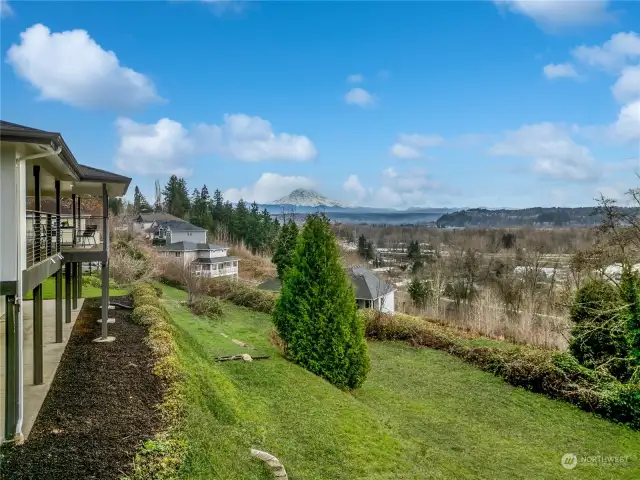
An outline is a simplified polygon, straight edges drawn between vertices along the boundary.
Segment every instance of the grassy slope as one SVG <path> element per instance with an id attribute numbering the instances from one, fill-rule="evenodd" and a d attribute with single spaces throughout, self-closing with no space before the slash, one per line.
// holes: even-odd
<path id="1" fill-rule="evenodd" d="M 271 324 L 268 316 L 225 304 L 225 318 L 215 322 L 193 316 L 174 301 L 184 299 L 184 292 L 165 287 L 165 295 L 173 319 L 181 359 L 188 368 L 186 382 L 188 405 L 185 430 L 192 448 L 186 462 L 182 478 L 259 479 L 270 478 L 260 463 L 250 458 L 249 447 L 263 449 L 279 457 L 293 479 L 490 478 L 637 478 L 640 473 L 640 434 L 592 416 L 569 405 L 517 389 L 442 352 L 425 349 L 413 349 L 401 343 L 371 343 L 372 371 L 363 388 L 352 395 L 338 390 L 321 379 L 282 358 L 268 340 Z M 570 452 L 580 455 L 630 455 L 626 469 L 580 466 L 567 472 L 560 464 L 561 455 Z M 230 341 L 235 337 L 256 347 L 248 353 L 272 355 L 270 360 L 247 363 L 238 361 L 215 364 L 213 357 L 248 351 Z"/>
<path id="2" fill-rule="evenodd" d="M 55 299 L 55 278 L 49 277 L 43 283 L 43 299 L 47 300 L 51 299 Z M 97 287 L 83 286 L 82 291 L 83 298 L 101 297 L 102 293 L 101 289 Z M 127 289 L 111 289 L 110 291 L 110 296 L 118 296 L 127 294 Z M 32 300 L 32 292 L 30 292 L 25 296 L 25 300 Z M 62 291 L 64 298 L 65 286 L 63 281 Z"/>

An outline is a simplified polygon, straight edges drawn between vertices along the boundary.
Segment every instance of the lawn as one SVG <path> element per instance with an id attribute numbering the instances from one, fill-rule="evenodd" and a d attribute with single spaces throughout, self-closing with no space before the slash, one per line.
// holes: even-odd
<path id="1" fill-rule="evenodd" d="M 180 479 L 270 479 L 262 464 L 249 456 L 249 448 L 259 448 L 279 457 L 292 479 L 415 479 L 430 478 L 459 479 L 640 478 L 640 434 L 596 417 L 567 404 L 512 387 L 493 375 L 480 371 L 443 352 L 426 349 L 415 349 L 398 342 L 370 342 L 372 370 L 362 389 L 352 394 L 340 391 L 323 380 L 284 359 L 268 339 L 271 328 L 270 317 L 225 303 L 223 319 L 214 321 L 194 316 L 177 302 L 186 298 L 185 292 L 165 287 L 165 301 L 171 314 L 180 358 L 187 374 L 184 380 L 186 404 L 184 431 L 190 446 Z M 580 464 L 573 470 L 564 470 L 559 459 L 567 452 L 580 456 L 611 455 L 630 457 L 624 466 L 609 467 Z M 244 352 L 254 355 L 271 355 L 270 360 L 215 363 L 214 357 Z M 232 342 L 234 338 L 248 343 L 253 348 L 244 348 Z"/>
<path id="2" fill-rule="evenodd" d="M 43 300 L 55 299 L 55 278 L 49 277 L 43 283 Z M 83 286 L 82 293 L 83 298 L 99 297 L 103 294 L 100 287 Z M 125 289 L 118 289 L 110 288 L 110 296 L 118 296 L 125 295 L 129 292 Z M 33 297 L 31 291 L 24 296 L 25 300 L 31 300 Z M 62 292 L 64 298 L 65 290 L 65 285 L 63 280 Z"/>

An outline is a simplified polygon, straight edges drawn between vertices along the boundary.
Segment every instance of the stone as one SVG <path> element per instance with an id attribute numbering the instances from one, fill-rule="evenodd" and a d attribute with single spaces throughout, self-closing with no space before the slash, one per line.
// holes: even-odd
<path id="1" fill-rule="evenodd" d="M 247 354 L 242 354 L 242 359 L 245 361 L 251 362 L 253 360 L 251 356 Z"/>
<path id="2" fill-rule="evenodd" d="M 251 455 L 259 459 L 267 464 L 275 478 L 280 479 L 288 480 L 288 476 L 284 467 L 278 459 L 274 456 L 266 452 L 254 449 L 251 449 Z"/>

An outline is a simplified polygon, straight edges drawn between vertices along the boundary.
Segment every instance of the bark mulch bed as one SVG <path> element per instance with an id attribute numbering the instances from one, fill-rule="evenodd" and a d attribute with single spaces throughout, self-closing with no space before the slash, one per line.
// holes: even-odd
<path id="1" fill-rule="evenodd" d="M 99 336 L 101 325 L 96 322 L 100 315 L 100 299 L 87 299 L 84 303 L 50 389 L 27 441 L 21 446 L 6 446 L 0 464 L 0 479 L 65 479 L 117 479 L 131 472 L 133 458 L 143 442 L 153 437 L 162 425 L 157 406 L 162 400 L 163 390 L 162 383 L 152 372 L 152 358 L 150 350 L 143 342 L 147 329 L 129 321 L 130 311 L 117 308 L 108 315 L 116 318 L 116 324 L 109 324 L 109 334 L 116 336 L 115 342 L 103 344 L 91 343 Z M 128 297 L 111 297 L 112 301 L 127 304 L 132 303 Z"/>

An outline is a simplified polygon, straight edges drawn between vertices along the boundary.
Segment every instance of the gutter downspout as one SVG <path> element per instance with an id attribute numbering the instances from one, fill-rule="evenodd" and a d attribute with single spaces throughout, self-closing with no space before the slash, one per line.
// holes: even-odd
<path id="1" fill-rule="evenodd" d="M 26 255 L 26 246 L 22 237 L 23 226 L 26 230 L 26 219 L 22 215 L 22 208 L 20 208 L 19 227 L 17 234 L 18 255 L 16 264 L 17 268 L 17 288 L 16 303 L 18 307 L 18 362 L 19 366 L 18 373 L 18 416 L 16 426 L 15 438 L 17 443 L 21 443 L 24 439 L 22 428 L 24 420 L 24 375 L 23 371 L 24 359 L 23 345 L 24 341 L 24 332 L 22 300 L 23 291 L 23 282 L 21 261 Z M 61 153 L 62 149 L 60 145 L 56 150 L 50 149 L 47 151 L 16 158 L 16 165 L 29 160 L 33 160 Z M 19 171 L 20 182 L 16 182 L 16 196 L 19 200 L 19 205 L 27 199 L 22 197 L 22 191 L 20 183 L 26 182 L 26 175 L 22 176 Z"/>

